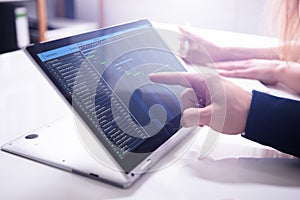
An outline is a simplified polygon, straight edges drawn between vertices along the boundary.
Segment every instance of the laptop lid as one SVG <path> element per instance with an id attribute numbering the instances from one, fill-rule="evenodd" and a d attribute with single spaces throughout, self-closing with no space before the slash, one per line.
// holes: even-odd
<path id="1" fill-rule="evenodd" d="M 168 141 L 175 137 L 180 129 L 181 108 L 179 97 L 184 88 L 177 86 L 170 86 L 154 84 L 147 78 L 150 73 L 173 71 L 187 71 L 181 62 L 162 40 L 148 20 L 137 21 L 83 34 L 62 39 L 33 45 L 26 47 L 26 51 L 37 64 L 38 68 L 51 82 L 71 107 L 76 115 L 110 154 L 125 174 L 129 174 L 138 169 L 138 173 L 142 173 L 149 168 L 138 167 L 143 163 L 148 161 L 151 154 L 152 165 L 161 158 L 162 153 L 154 154 L 163 147 L 167 150 L 174 146 L 183 137 L 180 137 L 167 146 Z M 97 152 L 91 150 L 92 154 L 97 157 Z M 80 134 L 86 134 L 86 131 L 79 131 Z M 158 155 L 156 159 L 154 155 Z"/>

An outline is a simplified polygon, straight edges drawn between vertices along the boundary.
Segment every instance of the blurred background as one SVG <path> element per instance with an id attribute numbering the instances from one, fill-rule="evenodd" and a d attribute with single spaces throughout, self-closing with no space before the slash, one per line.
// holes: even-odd
<path id="1" fill-rule="evenodd" d="M 213 29 L 244 33 L 260 35 L 264 33 L 262 25 L 262 20 L 264 5 L 266 0 L 170 0 L 35 0 L 0 0 L 0 25 L 6 28 L 1 28 L 0 33 L 0 53 L 2 53 L 20 48 L 29 43 L 44 40 L 50 40 L 84 32 L 107 26 L 141 18 L 146 18 L 160 22 L 184 25 L 189 25 L 206 29 Z M 43 38 L 40 34 L 41 22 L 46 24 L 46 29 L 43 33 Z M 8 44 L 8 47 L 5 46 L 11 36 L 15 37 L 14 44 Z"/>

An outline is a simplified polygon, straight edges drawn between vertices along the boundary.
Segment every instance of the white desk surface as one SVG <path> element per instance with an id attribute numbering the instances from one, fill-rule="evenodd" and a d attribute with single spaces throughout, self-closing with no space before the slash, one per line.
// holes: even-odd
<path id="1" fill-rule="evenodd" d="M 198 139 L 181 159 L 165 169 L 146 174 L 129 189 L 121 189 L 93 180 L 3 152 L 0 152 L 0 199 L 20 199 L 24 200 L 41 199 L 45 200 L 60 199 L 178 199 L 215 199 L 220 200 L 251 199 L 299 199 L 300 193 L 300 161 L 296 159 L 290 159 L 284 154 L 245 139 L 240 136 L 222 136 L 216 146 L 208 157 L 201 160 L 196 159 L 202 142 Z M 17 51 L 0 56 L 0 141 L 1 145 L 17 137 L 57 119 L 70 114 L 63 102 L 42 77 L 22 51 Z"/>

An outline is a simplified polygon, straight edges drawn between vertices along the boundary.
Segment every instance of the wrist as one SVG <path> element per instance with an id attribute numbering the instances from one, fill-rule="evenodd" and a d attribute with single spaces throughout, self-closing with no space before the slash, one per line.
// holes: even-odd
<path id="1" fill-rule="evenodd" d="M 213 52 L 212 57 L 213 61 L 217 62 L 228 61 L 226 60 L 231 60 L 231 58 L 233 53 L 232 48 L 228 47 L 222 47 L 216 46 L 215 49 L 214 54 Z"/>
<path id="2" fill-rule="evenodd" d="M 284 61 L 282 61 L 278 66 L 274 67 L 273 72 L 272 70 L 273 74 L 273 77 L 276 83 L 283 81 L 280 79 L 283 77 L 283 73 L 284 75 L 287 68 L 288 67 L 286 62 Z"/>
<path id="3" fill-rule="evenodd" d="M 244 119 L 243 122 L 243 131 L 241 132 L 244 132 L 246 127 L 247 122 L 249 113 L 251 107 L 252 97 L 252 93 L 247 92 L 244 97 L 244 115 L 242 119 Z"/>
<path id="4" fill-rule="evenodd" d="M 244 48 L 232 47 L 219 47 L 219 60 L 217 61 L 225 61 L 242 60 L 252 58 L 252 56 L 249 57 L 249 55 L 252 55 L 252 51 L 251 53 L 250 50 L 246 51 L 245 50 Z"/>

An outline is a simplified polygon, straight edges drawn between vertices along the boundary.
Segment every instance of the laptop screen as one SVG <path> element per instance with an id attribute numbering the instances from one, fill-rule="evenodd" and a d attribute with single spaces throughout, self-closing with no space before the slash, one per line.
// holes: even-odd
<path id="1" fill-rule="evenodd" d="M 148 77 L 150 73 L 174 71 L 186 71 L 174 53 L 170 51 L 157 32 L 147 20 L 138 21 L 63 39 L 27 47 L 27 50 L 63 95 L 119 164 L 125 172 L 129 172 L 154 151 L 177 132 L 180 128 L 181 108 L 179 97 L 184 88 L 177 86 L 170 86 L 155 84 L 150 81 Z"/>

